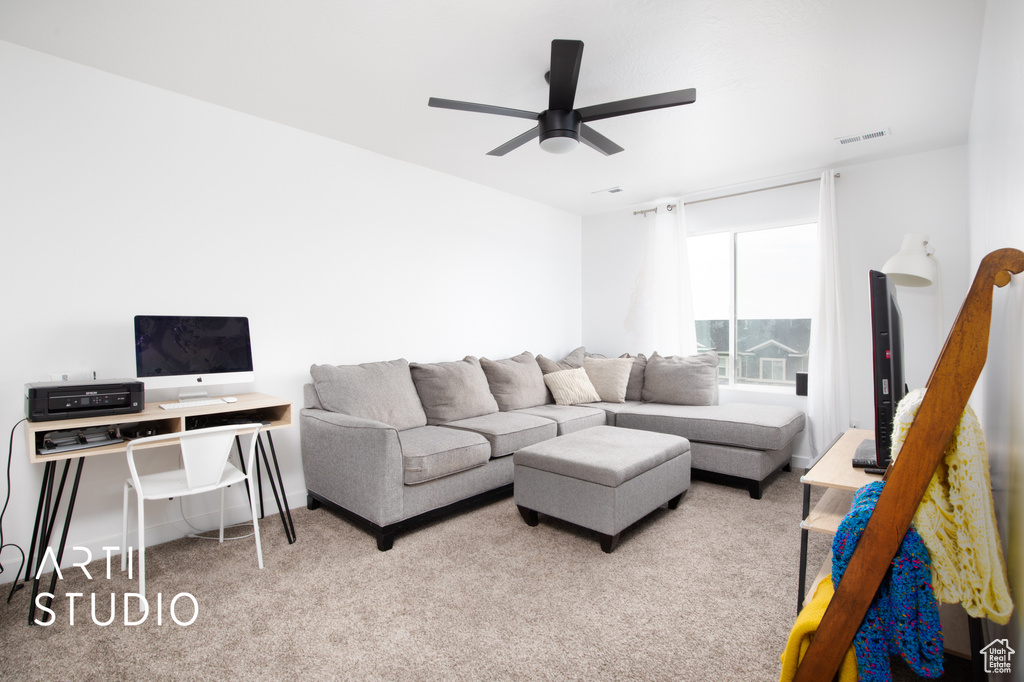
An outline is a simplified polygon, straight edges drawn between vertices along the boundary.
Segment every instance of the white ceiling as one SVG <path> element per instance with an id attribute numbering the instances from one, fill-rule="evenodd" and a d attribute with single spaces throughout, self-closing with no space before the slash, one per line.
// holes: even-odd
<path id="1" fill-rule="evenodd" d="M 487 185 L 585 216 L 661 198 L 811 170 L 966 143 L 980 43 L 985 0 L 518 0 L 500 3 L 487 0 L 0 0 L 0 39 Z M 626 149 L 608 158 L 585 146 L 566 156 L 546 154 L 533 141 L 503 157 L 486 157 L 486 152 L 531 127 L 527 120 L 426 107 L 431 96 L 537 111 L 547 107 L 546 72 L 554 37 L 585 42 L 576 107 L 691 87 L 698 91 L 695 104 L 593 122 L 592 127 Z M 885 128 L 890 136 L 840 147 L 834 138 Z M 616 194 L 592 194 L 615 185 L 625 190 Z"/>

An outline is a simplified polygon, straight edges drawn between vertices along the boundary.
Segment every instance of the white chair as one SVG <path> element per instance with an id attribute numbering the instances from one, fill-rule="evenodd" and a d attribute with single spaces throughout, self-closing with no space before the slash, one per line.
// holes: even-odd
<path id="1" fill-rule="evenodd" d="M 131 475 L 125 482 L 123 508 L 121 570 L 126 570 L 128 552 L 127 539 L 129 491 L 135 490 L 138 502 L 138 558 L 139 594 L 145 597 L 145 575 L 144 500 L 169 499 L 221 489 L 220 522 L 220 543 L 224 538 L 224 489 L 231 484 L 247 482 L 259 569 L 264 568 L 256 508 L 255 453 L 260 424 L 242 424 L 192 430 L 181 433 L 171 433 L 135 439 L 127 441 L 127 460 Z M 138 474 L 135 458 L 137 448 L 160 446 L 161 441 L 179 441 L 184 468 L 143 475 Z M 240 455 L 244 458 L 246 474 L 228 460 L 237 434 L 241 446 Z"/>

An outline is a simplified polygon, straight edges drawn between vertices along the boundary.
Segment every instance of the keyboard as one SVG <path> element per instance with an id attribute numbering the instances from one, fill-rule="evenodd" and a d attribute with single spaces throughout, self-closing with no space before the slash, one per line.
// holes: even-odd
<path id="1" fill-rule="evenodd" d="M 196 407 L 223 404 L 227 403 L 223 399 L 217 398 L 210 399 L 188 400 L 179 402 L 163 403 L 159 405 L 160 408 L 165 409 L 176 409 L 190 407 Z"/>

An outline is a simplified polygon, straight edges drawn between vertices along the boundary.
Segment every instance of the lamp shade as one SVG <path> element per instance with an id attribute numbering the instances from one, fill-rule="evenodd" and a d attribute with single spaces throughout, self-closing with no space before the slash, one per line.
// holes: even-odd
<path id="1" fill-rule="evenodd" d="M 884 264 L 882 270 L 896 285 L 912 287 L 930 286 L 936 279 L 936 263 L 930 256 L 935 250 L 928 245 L 928 235 L 917 233 L 911 233 L 904 237 L 901 250 Z"/>

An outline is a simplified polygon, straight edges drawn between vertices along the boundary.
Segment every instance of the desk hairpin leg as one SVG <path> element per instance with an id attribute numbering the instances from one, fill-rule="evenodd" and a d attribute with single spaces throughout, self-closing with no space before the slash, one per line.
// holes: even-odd
<path id="1" fill-rule="evenodd" d="M 272 471 L 262 440 L 262 433 L 257 436 L 257 443 L 266 467 L 272 491 L 274 495 L 289 544 L 296 542 L 294 526 L 288 505 L 275 448 L 271 434 L 266 432 L 267 439 L 269 443 L 274 466 Z M 280 488 L 280 499 L 278 495 L 278 484 Z M 275 474 L 277 479 L 277 485 L 275 485 Z"/>
<path id="2" fill-rule="evenodd" d="M 39 499 L 33 529 L 30 547 L 26 559 L 24 581 L 28 582 L 31 578 L 33 571 L 33 558 L 35 555 L 36 541 L 39 536 L 42 522 L 48 515 L 50 495 L 47 486 L 48 481 L 52 482 L 54 462 L 48 462 L 44 464 L 44 473 L 40 489 Z"/>
<path id="3" fill-rule="evenodd" d="M 267 432 L 266 434 L 270 447 L 274 468 L 272 469 L 262 441 L 262 433 L 257 435 L 257 444 L 265 466 L 270 484 L 279 512 L 289 544 L 295 543 L 296 539 L 295 531 L 286 496 L 273 441 L 271 434 Z M 255 458 L 256 478 L 260 503 L 260 519 L 264 518 L 262 479 L 260 472 L 260 457 Z M 241 454 L 241 448 L 236 435 L 236 444 Z M 246 481 L 246 491 L 249 495 L 249 485 Z M 244 463 L 242 463 L 242 470 L 245 474 Z M 278 492 L 278 485 L 280 489 L 280 496 Z"/>
<path id="4" fill-rule="evenodd" d="M 801 527 L 800 561 L 798 585 L 798 598 L 797 611 L 798 615 L 803 608 L 805 596 L 806 581 L 807 558 L 809 535 L 809 530 L 805 527 Z M 803 484 L 803 506 L 802 519 L 806 520 L 810 512 L 810 502 L 811 494 L 810 485 Z"/>
<path id="5" fill-rule="evenodd" d="M 33 584 L 28 619 L 30 626 L 35 624 L 36 599 L 39 593 L 39 574 L 45 559 L 46 551 L 50 544 L 72 459 L 66 459 L 62 475 L 54 498 L 53 487 L 56 470 L 56 462 L 46 462 L 40 496 L 40 505 L 37 511 L 36 523 L 26 571 L 26 581 L 31 576 Z M 56 564 L 51 577 L 45 607 L 51 607 L 57 578 L 56 568 L 62 561 L 71 519 L 77 497 L 84 461 L 84 457 L 78 457 L 76 471 L 65 514 L 61 536 L 56 555 Z M 37 538 L 39 543 L 37 556 L 34 566 L 31 559 Z"/>

